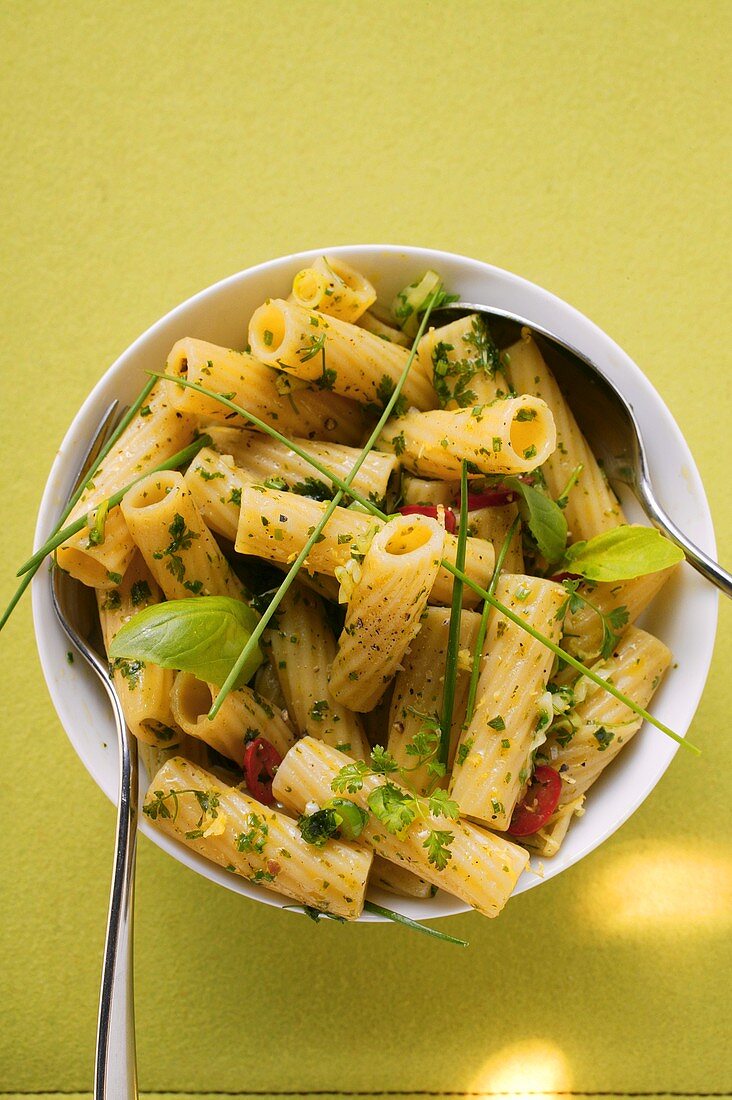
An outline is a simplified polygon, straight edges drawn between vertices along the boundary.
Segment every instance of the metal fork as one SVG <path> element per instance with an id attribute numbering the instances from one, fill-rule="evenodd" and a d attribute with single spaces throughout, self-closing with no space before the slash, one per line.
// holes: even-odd
<path id="1" fill-rule="evenodd" d="M 111 704 L 116 727 L 120 764 L 116 845 L 102 974 L 97 1033 L 93 1100 L 136 1100 L 138 1095 L 134 1019 L 133 952 L 134 877 L 137 827 L 138 783 L 137 743 L 128 732 L 119 699 L 110 676 L 105 652 L 99 634 L 96 602 L 92 591 L 55 566 L 50 573 L 53 606 L 61 627 L 80 654 L 98 675 Z M 105 413 L 79 471 L 75 487 L 82 483 L 94 465 L 101 450 L 119 418 L 116 400 Z"/>

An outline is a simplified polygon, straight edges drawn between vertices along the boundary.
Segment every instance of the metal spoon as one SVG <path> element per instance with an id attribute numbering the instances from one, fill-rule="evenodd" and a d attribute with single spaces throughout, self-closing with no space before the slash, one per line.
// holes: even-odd
<path id="1" fill-rule="evenodd" d="M 107 661 L 100 635 L 96 601 L 92 590 L 74 580 L 60 569 L 54 567 L 50 574 L 53 604 L 59 623 L 74 646 L 97 674 L 111 703 L 116 728 L 120 762 L 116 848 L 107 927 L 98 1020 L 93 1100 L 137 1100 L 137 1090 L 133 980 L 133 910 L 138 788 L 137 745 L 127 729 L 119 700 L 109 675 Z M 105 414 L 80 471 L 77 485 L 86 477 L 113 426 L 116 401 Z"/>
<path id="2" fill-rule="evenodd" d="M 444 324 L 460 316 L 477 313 L 488 319 L 491 336 L 501 350 L 518 341 L 523 328 L 530 329 L 544 358 L 554 375 L 594 453 L 601 462 L 609 481 L 629 486 L 652 523 L 682 549 L 689 563 L 727 596 L 732 598 L 732 576 L 691 541 L 670 518 L 656 499 L 651 482 L 646 451 L 633 407 L 599 368 L 578 350 L 535 323 L 503 310 L 464 302 L 443 306 L 433 314 L 436 323 Z"/>

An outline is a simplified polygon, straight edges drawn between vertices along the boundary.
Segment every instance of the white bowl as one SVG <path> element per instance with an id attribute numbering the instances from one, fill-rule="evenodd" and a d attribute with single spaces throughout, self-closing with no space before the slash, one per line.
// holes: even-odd
<path id="1" fill-rule="evenodd" d="M 78 461 L 110 400 L 132 401 L 145 381 L 144 370 L 160 370 L 173 343 L 187 335 L 234 347 L 245 346 L 248 317 L 266 296 L 286 296 L 294 274 L 324 252 L 344 257 L 373 281 L 381 299 L 389 301 L 398 290 L 429 266 L 440 273 L 447 288 L 466 300 L 502 308 L 530 319 L 583 352 L 613 380 L 634 408 L 646 441 L 653 481 L 660 501 L 680 526 L 702 549 L 715 554 L 714 534 L 706 496 L 692 456 L 670 412 L 643 373 L 611 339 L 574 308 L 527 280 L 476 260 L 434 250 L 393 246 L 362 245 L 304 252 L 265 263 L 229 277 L 184 302 L 144 333 L 101 378 L 74 419 L 53 465 L 41 503 L 35 537 L 37 547 L 45 540 L 73 486 Z M 82 660 L 67 663 L 68 643 L 53 614 L 47 570 L 40 570 L 33 584 L 34 621 L 41 662 L 52 700 L 73 745 L 90 774 L 112 801 L 117 800 L 118 758 L 114 728 L 103 688 Z M 686 564 L 644 624 L 670 646 L 677 662 L 652 704 L 655 715 L 682 735 L 686 733 L 705 685 L 712 653 L 717 613 L 717 592 Z M 535 864 L 518 880 L 516 894 L 545 882 L 585 856 L 618 829 L 654 788 L 677 751 L 677 745 L 648 723 L 592 789 L 584 817 L 573 822 L 559 855 L 545 861 L 540 878 Z M 222 886 L 281 908 L 288 900 L 257 887 L 203 859 L 141 819 L 140 830 L 177 859 Z M 442 891 L 430 900 L 400 899 L 375 890 L 372 899 L 418 919 L 434 918 L 466 911 L 466 905 Z M 643 518 L 634 502 L 623 500 L 633 518 Z M 363 920 L 381 919 L 365 914 Z"/>

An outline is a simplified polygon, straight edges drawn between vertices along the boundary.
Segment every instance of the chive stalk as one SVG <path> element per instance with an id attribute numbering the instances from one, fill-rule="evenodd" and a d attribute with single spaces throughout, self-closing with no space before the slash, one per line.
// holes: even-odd
<path id="1" fill-rule="evenodd" d="M 469 946 L 468 942 L 418 922 L 402 914 L 366 899 L 363 907 L 365 911 L 379 915 L 397 923 L 403 924 L 411 929 L 453 944 L 465 947 Z"/>
<path id="2" fill-rule="evenodd" d="M 440 741 L 438 751 L 438 761 L 447 766 L 448 761 L 452 715 L 454 707 L 463 592 L 463 583 L 458 577 L 454 577 L 450 620 L 446 652 L 442 707 L 440 725 Z M 456 564 L 459 570 L 464 570 L 465 565 L 468 523 L 468 485 L 466 460 L 461 465 L 460 501 L 460 515 L 456 551 Z"/>

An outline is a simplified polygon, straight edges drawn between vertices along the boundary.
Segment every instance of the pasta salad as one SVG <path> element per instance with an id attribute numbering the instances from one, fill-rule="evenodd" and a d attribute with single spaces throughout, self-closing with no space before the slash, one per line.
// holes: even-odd
<path id="1" fill-rule="evenodd" d="M 191 336 L 178 341 L 140 395 L 60 530 L 29 564 L 54 551 L 56 566 L 96 591 L 101 633 L 124 714 L 151 778 L 142 811 L 156 827 L 231 872 L 286 897 L 315 917 L 355 920 L 365 909 L 407 920 L 366 898 L 370 884 L 400 896 L 425 898 L 442 888 L 488 917 L 501 912 L 533 853 L 555 855 L 599 776 L 647 719 L 676 737 L 646 710 L 673 658 L 663 642 L 633 624 L 678 567 L 682 553 L 653 529 L 628 523 L 529 329 L 510 347 L 499 349 L 480 314 L 445 312 L 452 300 L 435 272 L 427 271 L 385 305 L 367 278 L 337 257 L 322 257 L 295 276 L 289 297 L 266 300 L 250 317 L 245 349 L 223 348 Z"/>

